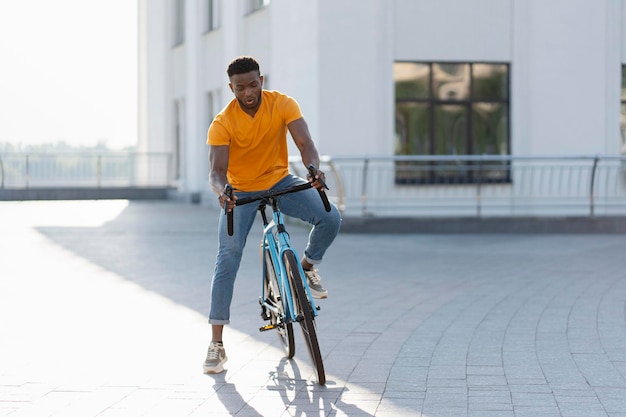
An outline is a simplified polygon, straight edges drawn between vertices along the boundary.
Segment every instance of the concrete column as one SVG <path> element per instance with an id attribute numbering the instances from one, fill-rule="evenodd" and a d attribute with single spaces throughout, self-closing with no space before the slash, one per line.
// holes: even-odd
<path id="1" fill-rule="evenodd" d="M 205 152 L 205 142 L 201 127 L 202 119 L 201 115 L 202 101 L 202 94 L 199 73 L 201 67 L 200 50 L 200 38 L 202 32 L 200 6 L 199 0 L 186 0 L 185 19 L 185 59 L 186 63 L 185 86 L 185 124 L 186 128 L 184 140 L 184 181 L 183 192 L 195 200 L 195 194 L 201 191 L 206 173 L 201 173 L 201 166 L 198 155 Z"/>
<path id="2" fill-rule="evenodd" d="M 138 137 L 137 152 L 170 152 L 170 145 L 172 122 L 170 102 L 167 93 L 171 64 L 168 60 L 168 53 L 171 47 L 171 39 L 167 24 L 169 15 L 166 0 L 138 0 Z M 149 178 L 154 175 L 161 179 L 167 167 L 161 167 L 152 172 L 151 167 L 147 160 L 139 160 L 137 168 L 139 178 Z M 162 162 L 167 165 L 167 160 Z"/>

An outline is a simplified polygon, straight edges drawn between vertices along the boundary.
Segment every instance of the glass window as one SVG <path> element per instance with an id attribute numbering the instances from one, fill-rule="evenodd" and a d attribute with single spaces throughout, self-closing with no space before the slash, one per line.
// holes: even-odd
<path id="1" fill-rule="evenodd" d="M 464 155 L 468 154 L 467 144 L 467 120 L 468 122 L 467 108 L 462 105 L 436 105 L 434 108 L 434 120 L 435 124 L 434 128 L 435 144 L 433 155 Z"/>
<path id="2" fill-rule="evenodd" d="M 474 64 L 472 78 L 473 84 L 472 97 L 477 100 L 504 100 L 508 98 L 508 75 L 507 66 L 503 64 Z"/>
<path id="3" fill-rule="evenodd" d="M 396 107 L 395 138 L 395 153 L 399 155 L 428 154 L 431 153 L 429 136 L 431 128 L 431 110 L 427 103 L 404 102 L 406 103 L 398 103 Z M 425 165 L 402 161 L 396 163 L 396 183 L 404 183 L 427 182 L 429 172 Z"/>
<path id="4" fill-rule="evenodd" d="M 509 65 L 502 63 L 452 63 L 396 62 L 393 69 L 396 99 L 395 151 L 397 155 L 510 155 L 509 134 Z M 396 179 L 398 183 L 449 182 L 471 182 L 496 179 L 507 180 L 503 170 L 485 171 L 472 170 L 470 162 L 462 169 L 438 171 L 438 164 L 431 164 L 431 173 L 425 173 L 423 169 L 412 179 L 408 178 L 410 170 L 405 162 L 397 164 Z M 415 167 L 429 165 L 411 163 Z"/>
<path id="5" fill-rule="evenodd" d="M 473 153 L 477 154 L 494 155 L 509 155 L 508 130 L 508 106 L 503 103 L 475 103 L 472 107 L 472 139 L 470 142 L 474 145 Z M 482 182 L 500 182 L 508 180 L 509 171 L 505 162 L 497 162 L 493 161 L 483 165 L 480 173 Z M 477 173 L 472 175 L 476 178 Z"/>
<path id="6" fill-rule="evenodd" d="M 421 154 L 430 154 L 430 141 L 428 140 L 430 129 L 430 110 L 428 105 L 424 103 L 399 103 L 396 107 L 396 145 L 395 143 L 396 154 L 404 155 Z"/>
<path id="7" fill-rule="evenodd" d="M 472 105 L 472 141 L 474 154 L 499 155 L 509 155 L 507 136 L 508 129 L 507 118 L 507 106 L 502 103 L 476 103 Z"/>
<path id="8" fill-rule="evenodd" d="M 221 8 L 221 0 L 205 0 L 206 10 L 205 16 L 206 20 L 205 25 L 205 32 L 213 31 L 219 28 L 221 24 L 220 20 Z"/>
<path id="9" fill-rule="evenodd" d="M 470 68 L 469 64 L 433 64 L 432 69 L 433 89 L 435 93 L 435 98 L 444 101 L 448 101 L 467 100 L 469 96 L 470 78 Z"/>
<path id="10" fill-rule="evenodd" d="M 174 46 L 184 43 L 185 25 L 185 0 L 175 0 L 174 5 Z"/>
<path id="11" fill-rule="evenodd" d="M 430 95 L 430 84 L 429 79 L 430 69 L 430 65 L 426 64 L 412 63 L 397 63 L 394 67 L 394 76 L 396 99 L 400 100 L 405 98 L 409 99 L 416 98 L 428 98 Z"/>

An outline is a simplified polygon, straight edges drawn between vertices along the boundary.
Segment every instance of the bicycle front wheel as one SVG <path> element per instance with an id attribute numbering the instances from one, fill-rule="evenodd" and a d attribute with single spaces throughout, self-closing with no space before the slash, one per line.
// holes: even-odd
<path id="1" fill-rule="evenodd" d="M 264 283 L 265 289 L 266 301 L 276 309 L 278 313 L 268 309 L 268 313 L 271 325 L 275 326 L 278 337 L 286 357 L 290 359 L 294 357 L 295 353 L 295 346 L 292 322 L 285 322 L 285 311 L 274 266 L 270 254 L 266 250 L 265 255 L 265 278 Z"/>
<path id="2" fill-rule="evenodd" d="M 315 322 L 314 320 L 315 316 L 310 302 L 303 284 L 303 278 L 300 273 L 299 265 L 293 252 L 287 250 L 284 254 L 284 263 L 291 286 L 294 292 L 294 298 L 296 302 L 296 310 L 307 348 L 317 375 L 317 380 L 320 385 L 325 385 L 326 380 L 324 367 L 318 341 Z"/>

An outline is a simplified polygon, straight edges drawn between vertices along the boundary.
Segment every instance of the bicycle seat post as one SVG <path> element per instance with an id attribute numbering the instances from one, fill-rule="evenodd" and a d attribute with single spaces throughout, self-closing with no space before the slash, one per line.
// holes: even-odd
<path id="1" fill-rule="evenodd" d="M 274 212 L 278 211 L 277 199 L 276 197 L 272 197 L 269 202 L 270 202 L 271 207 Z"/>
<path id="2" fill-rule="evenodd" d="M 262 200 L 257 209 L 261 214 L 262 220 L 264 226 L 267 226 L 269 222 L 268 223 L 268 218 L 265 210 L 267 203 L 267 201 L 266 200 Z"/>

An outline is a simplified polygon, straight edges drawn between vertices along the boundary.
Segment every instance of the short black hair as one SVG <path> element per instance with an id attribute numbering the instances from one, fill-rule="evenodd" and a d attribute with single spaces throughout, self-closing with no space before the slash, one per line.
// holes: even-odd
<path id="1" fill-rule="evenodd" d="M 253 71 L 257 71 L 260 75 L 260 68 L 258 63 L 253 57 L 247 56 L 240 56 L 231 61 L 227 69 L 227 73 L 229 77 L 238 74 L 244 74 Z"/>

